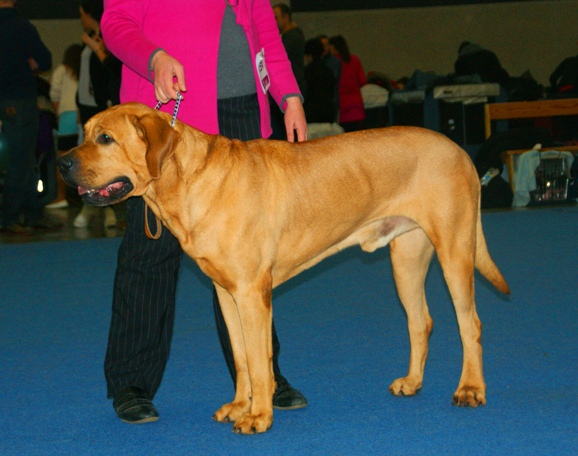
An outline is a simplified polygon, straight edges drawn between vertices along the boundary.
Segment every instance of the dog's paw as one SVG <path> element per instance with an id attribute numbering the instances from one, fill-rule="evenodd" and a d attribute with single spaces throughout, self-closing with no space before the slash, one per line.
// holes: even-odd
<path id="1" fill-rule="evenodd" d="M 235 422 L 249 412 L 250 408 L 250 401 L 242 402 L 232 402 L 224 405 L 213 415 L 213 419 L 219 422 L 227 423 L 231 422 Z"/>
<path id="2" fill-rule="evenodd" d="M 272 414 L 265 414 L 253 415 L 247 414 L 243 416 L 243 417 L 236 421 L 233 427 L 233 432 L 239 434 L 250 434 L 263 433 L 270 429 L 273 422 L 273 418 Z"/>
<path id="3" fill-rule="evenodd" d="M 390 385 L 389 390 L 393 395 L 398 396 L 412 396 L 416 394 L 421 389 L 422 385 L 422 381 L 414 379 L 410 377 L 404 377 L 396 380 Z"/>
<path id="4" fill-rule="evenodd" d="M 454 394 L 452 402 L 454 405 L 464 407 L 475 407 L 486 404 L 485 388 L 466 387 L 462 387 L 457 390 Z"/>

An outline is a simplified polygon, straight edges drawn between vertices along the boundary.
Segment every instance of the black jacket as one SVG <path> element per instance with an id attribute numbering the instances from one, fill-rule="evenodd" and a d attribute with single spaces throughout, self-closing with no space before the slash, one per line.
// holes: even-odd
<path id="1" fill-rule="evenodd" d="M 305 67 L 305 79 L 306 93 L 304 105 L 304 109 L 306 117 L 308 123 L 331 123 L 336 121 L 337 115 L 337 107 L 334 101 L 334 89 L 336 85 L 334 75 L 331 69 L 324 63 L 320 60 L 315 60 Z"/>
<path id="2" fill-rule="evenodd" d="M 498 83 L 503 87 L 507 86 L 510 78 L 509 74 L 502 66 L 499 60 L 494 52 L 483 48 L 475 44 L 471 43 L 460 52 L 458 58 L 455 63 L 455 72 L 456 76 L 460 76 L 478 74 L 483 82 L 494 83 Z"/>
<path id="3" fill-rule="evenodd" d="M 0 100 L 36 98 L 37 94 L 35 78 L 28 61 L 31 57 L 38 65 L 38 71 L 48 71 L 52 65 L 52 54 L 42 41 L 36 28 L 27 20 L 19 16 L 14 7 L 0 8 Z"/>
<path id="4" fill-rule="evenodd" d="M 97 107 L 87 106 L 80 103 L 77 97 L 77 104 L 79 109 L 81 124 L 85 124 L 87 120 L 99 112 L 106 110 L 111 105 L 115 105 L 120 103 L 119 97 L 122 65 L 121 61 L 111 54 L 107 56 L 102 63 L 94 52 L 90 55 L 90 66 L 89 70 L 91 87 L 92 87 L 93 94 Z"/>
<path id="5" fill-rule="evenodd" d="M 578 92 L 578 56 L 565 58 L 557 67 L 551 75 L 549 79 L 550 84 L 553 91 L 557 92 L 561 91 L 565 92 L 569 91 Z"/>

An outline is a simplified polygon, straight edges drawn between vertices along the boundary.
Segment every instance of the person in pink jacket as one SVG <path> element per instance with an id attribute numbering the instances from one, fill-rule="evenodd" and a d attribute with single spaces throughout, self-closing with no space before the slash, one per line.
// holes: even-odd
<path id="1" fill-rule="evenodd" d="M 245 140 L 270 136 L 268 92 L 285 113 L 285 125 L 289 141 L 306 140 L 307 126 L 302 105 L 302 97 L 280 38 L 269 0 L 174 0 L 169 3 L 158 0 L 104 0 L 105 11 L 100 23 L 106 47 L 123 62 L 120 102 L 139 101 L 153 108 L 160 101 L 162 110 L 172 114 L 178 91 L 183 97 L 178 113 L 178 119 L 204 132 Z M 173 327 L 176 289 L 182 250 L 176 238 L 165 229 L 158 240 L 150 240 L 145 235 L 143 217 L 144 201 L 140 197 L 127 200 L 127 229 L 119 250 L 113 295 L 112 316 L 105 362 L 107 393 L 119 418 L 130 423 L 157 421 L 159 415 L 152 401 L 160 384 L 169 353 Z M 281 375 L 278 364 L 279 344 L 273 323 L 274 369 L 277 387 L 273 400 L 275 408 L 294 409 L 306 406 L 308 400 Z M 228 334 L 214 289 L 213 300 L 218 333 L 228 367 L 234 382 L 236 373 Z M 149 221 L 154 231 L 155 221 L 153 216 Z"/>

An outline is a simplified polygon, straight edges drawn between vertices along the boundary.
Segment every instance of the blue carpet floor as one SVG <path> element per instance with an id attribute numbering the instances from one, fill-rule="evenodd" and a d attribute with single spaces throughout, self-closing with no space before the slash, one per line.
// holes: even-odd
<path id="1" fill-rule="evenodd" d="M 305 394 L 311 404 L 303 410 L 276 412 L 274 426 L 267 434 L 252 436 L 233 435 L 230 425 L 215 423 L 210 416 L 233 396 L 233 387 L 220 351 L 212 314 L 210 283 L 190 259 L 183 260 L 172 354 L 155 403 L 162 416 L 158 423 L 136 426 L 120 423 L 106 397 L 102 368 L 110 314 L 111 291 L 119 239 L 0 246 L 0 454 L 5 455 L 376 455 L 578 455 L 578 208 L 556 208 L 483 214 L 483 221 L 490 251 L 512 288 L 512 297 L 503 297 L 478 275 L 476 282 L 478 312 L 484 325 L 483 342 L 488 405 L 473 410 L 453 407 L 450 400 L 460 378 L 462 353 L 455 316 L 437 261 L 432 264 L 426 287 L 431 314 L 435 322 L 423 390 L 414 398 L 391 397 L 387 389 L 392 380 L 406 374 L 409 352 L 406 319 L 395 292 L 387 248 L 370 255 L 353 248 L 331 258 L 275 290 L 275 319 L 282 347 L 281 368 L 292 384 Z"/>

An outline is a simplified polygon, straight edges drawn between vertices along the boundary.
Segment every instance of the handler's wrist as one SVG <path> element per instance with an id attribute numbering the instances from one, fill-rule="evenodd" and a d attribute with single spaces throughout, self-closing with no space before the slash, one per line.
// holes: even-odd
<path id="1" fill-rule="evenodd" d="M 284 95 L 282 99 L 280 107 L 283 113 L 284 112 L 285 112 L 289 104 L 294 104 L 292 103 L 298 102 L 302 105 L 304 100 L 303 96 L 299 93 L 289 93 L 291 94 Z"/>
<path id="2" fill-rule="evenodd" d="M 166 53 L 165 49 L 160 48 L 156 48 L 151 54 L 149 58 L 148 70 L 149 74 L 149 78 L 152 83 L 154 80 L 154 63 L 159 53 Z"/>

